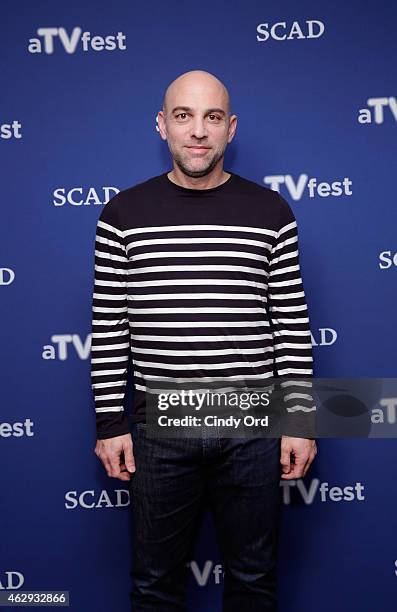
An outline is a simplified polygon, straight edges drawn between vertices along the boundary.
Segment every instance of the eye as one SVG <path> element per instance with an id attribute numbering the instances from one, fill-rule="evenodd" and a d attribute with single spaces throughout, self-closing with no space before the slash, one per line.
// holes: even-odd
<path id="1" fill-rule="evenodd" d="M 181 116 L 182 115 L 187 115 L 187 113 L 185 112 L 183 112 L 178 114 L 177 113 L 176 118 L 177 118 Z"/>

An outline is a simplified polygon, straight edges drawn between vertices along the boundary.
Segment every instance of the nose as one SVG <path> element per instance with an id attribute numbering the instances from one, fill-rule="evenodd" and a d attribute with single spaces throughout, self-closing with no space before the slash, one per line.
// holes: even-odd
<path id="1" fill-rule="evenodd" d="M 205 119 L 202 118 L 198 116 L 193 119 L 193 120 L 191 124 L 191 136 L 201 140 L 202 139 L 206 137 L 207 137 L 207 128 L 205 123 Z"/>

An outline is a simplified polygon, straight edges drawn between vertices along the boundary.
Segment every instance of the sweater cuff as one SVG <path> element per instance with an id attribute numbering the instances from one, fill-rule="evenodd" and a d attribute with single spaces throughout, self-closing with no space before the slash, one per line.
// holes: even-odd
<path id="1" fill-rule="evenodd" d="M 96 415 L 96 425 L 97 439 L 106 439 L 131 433 L 128 417 L 124 410 L 117 412 L 111 412 L 113 411 L 98 413 Z"/>

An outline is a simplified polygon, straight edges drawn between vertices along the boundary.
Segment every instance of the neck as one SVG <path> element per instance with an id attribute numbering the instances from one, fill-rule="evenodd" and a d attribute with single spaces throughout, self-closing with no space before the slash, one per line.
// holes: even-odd
<path id="1" fill-rule="evenodd" d="M 186 175 L 178 169 L 175 168 L 167 174 L 168 178 L 173 182 L 182 187 L 193 189 L 208 189 L 216 187 L 226 182 L 231 175 L 221 169 L 217 172 L 213 172 L 202 177 L 191 177 Z"/>

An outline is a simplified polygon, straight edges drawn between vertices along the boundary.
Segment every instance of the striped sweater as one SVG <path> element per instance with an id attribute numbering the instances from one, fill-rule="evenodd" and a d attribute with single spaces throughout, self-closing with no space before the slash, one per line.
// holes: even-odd
<path id="1" fill-rule="evenodd" d="M 312 376 L 312 348 L 308 314 L 299 261 L 297 224 L 289 204 L 276 192 L 233 173 L 222 185 L 208 189 L 189 189 L 173 183 L 165 172 L 118 193 L 102 209 L 96 228 L 94 286 L 92 308 L 91 380 L 96 414 L 97 438 L 103 439 L 129 433 L 131 422 L 145 421 L 145 390 L 150 381 L 184 382 L 197 381 L 259 381 L 272 376 Z M 133 381 L 133 413 L 128 416 L 125 406 L 127 375 L 130 367 Z"/>

